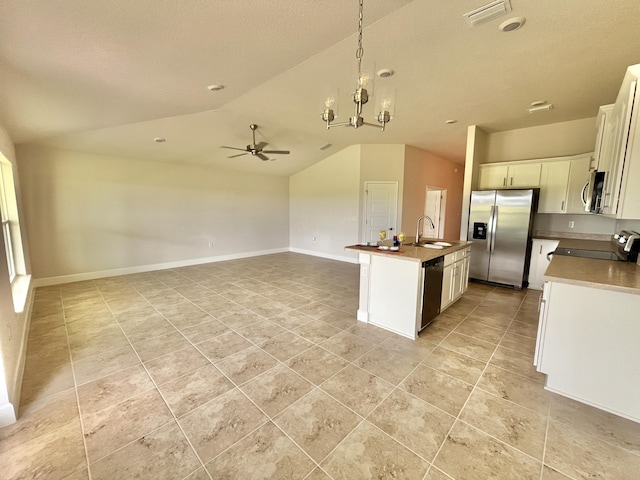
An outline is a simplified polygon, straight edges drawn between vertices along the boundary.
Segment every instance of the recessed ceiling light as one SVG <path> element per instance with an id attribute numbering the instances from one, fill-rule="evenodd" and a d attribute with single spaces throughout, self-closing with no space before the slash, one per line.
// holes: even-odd
<path id="1" fill-rule="evenodd" d="M 210 91 L 214 92 L 219 91 L 225 88 L 224 85 L 216 84 L 212 84 L 207 87 Z"/>
<path id="2" fill-rule="evenodd" d="M 377 72 L 377 76 L 380 78 L 387 78 L 393 76 L 395 72 L 391 69 L 382 69 Z"/>
<path id="3" fill-rule="evenodd" d="M 505 21 L 498 26 L 499 30 L 506 32 L 511 32 L 519 29 L 523 26 L 526 21 L 525 17 L 514 17 Z"/>
<path id="4" fill-rule="evenodd" d="M 457 123 L 457 120 L 453 119 L 450 119 L 445 121 L 446 124 L 451 125 Z"/>
<path id="5" fill-rule="evenodd" d="M 166 142 L 166 139 L 162 137 L 155 137 L 154 140 L 154 142 L 158 143 L 162 143 Z"/>

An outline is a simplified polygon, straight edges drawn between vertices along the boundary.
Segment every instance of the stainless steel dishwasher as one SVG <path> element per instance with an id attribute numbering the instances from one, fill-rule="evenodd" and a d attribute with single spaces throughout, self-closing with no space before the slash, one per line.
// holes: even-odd
<path id="1" fill-rule="evenodd" d="M 424 280 L 423 285 L 422 316 L 420 331 L 430 324 L 435 317 L 440 314 L 444 261 L 444 257 L 442 256 L 422 263 Z"/>

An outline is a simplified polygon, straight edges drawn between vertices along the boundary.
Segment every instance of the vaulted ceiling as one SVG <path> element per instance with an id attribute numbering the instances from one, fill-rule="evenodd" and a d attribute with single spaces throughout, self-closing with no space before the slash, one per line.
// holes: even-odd
<path id="1" fill-rule="evenodd" d="M 354 83 L 358 0 L 29 0 L 0 1 L 0 121 L 16 144 L 37 143 L 72 150 L 161 161 L 187 162 L 288 176 L 349 145 L 357 143 L 402 143 L 421 148 L 456 162 L 464 162 L 467 125 L 477 125 L 494 132 L 595 116 L 599 105 L 613 102 L 627 65 L 640 63 L 640 10 L 637 0 L 511 0 L 512 12 L 471 29 L 462 16 L 490 0 L 364 0 L 364 62 L 395 70 L 393 77 L 377 80 L 377 86 L 388 85 L 397 90 L 396 116 L 384 132 L 371 128 L 335 128 L 327 131 L 320 118 L 320 102 L 327 88 L 336 87 L 341 91 L 340 118 L 349 117 L 352 107 L 349 96 Z M 243 147 L 251 141 L 250 123 L 258 123 L 257 141 L 267 141 L 270 149 L 290 149 L 292 154 L 264 162 L 249 155 L 228 159 L 234 151 L 222 149 L 222 145 Z M 527 18 L 523 28 L 509 33 L 498 30 L 500 23 L 514 15 Z M 555 104 L 550 112 L 527 114 L 530 103 L 539 99 Z M 364 119 L 372 121 L 373 106 L 364 106 Z M 219 93 L 207 90 L 212 83 L 226 86 Z M 154 143 L 154 137 L 166 137 L 166 143 Z M 334 146 L 326 150 L 318 149 L 327 142 Z"/>

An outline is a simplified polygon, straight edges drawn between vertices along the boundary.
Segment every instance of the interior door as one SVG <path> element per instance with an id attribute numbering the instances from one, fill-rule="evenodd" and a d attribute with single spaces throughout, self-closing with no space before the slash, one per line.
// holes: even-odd
<path id="1" fill-rule="evenodd" d="M 426 238 L 444 238 L 444 224 L 445 218 L 444 213 L 446 201 L 446 189 L 443 189 L 435 187 L 426 187 L 424 214 L 429 216 L 433 220 L 434 228 L 432 228 L 428 221 L 423 222 L 422 227 L 423 227 L 422 236 Z"/>
<path id="2" fill-rule="evenodd" d="M 385 229 L 388 240 L 396 234 L 397 208 L 397 191 L 398 187 L 397 182 L 365 182 L 365 202 L 364 237 L 363 241 L 368 242 L 374 242 L 379 240 L 379 232 Z"/>

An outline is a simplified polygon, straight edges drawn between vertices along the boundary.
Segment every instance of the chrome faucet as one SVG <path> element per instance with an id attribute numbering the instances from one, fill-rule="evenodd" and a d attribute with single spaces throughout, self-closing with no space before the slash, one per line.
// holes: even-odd
<path id="1" fill-rule="evenodd" d="M 425 215 L 419 217 L 417 221 L 416 230 L 415 245 L 419 245 L 421 235 L 420 230 L 420 221 L 424 219 L 428 220 L 430 224 L 431 228 L 435 230 L 435 226 L 432 220 L 429 216 Z"/>

